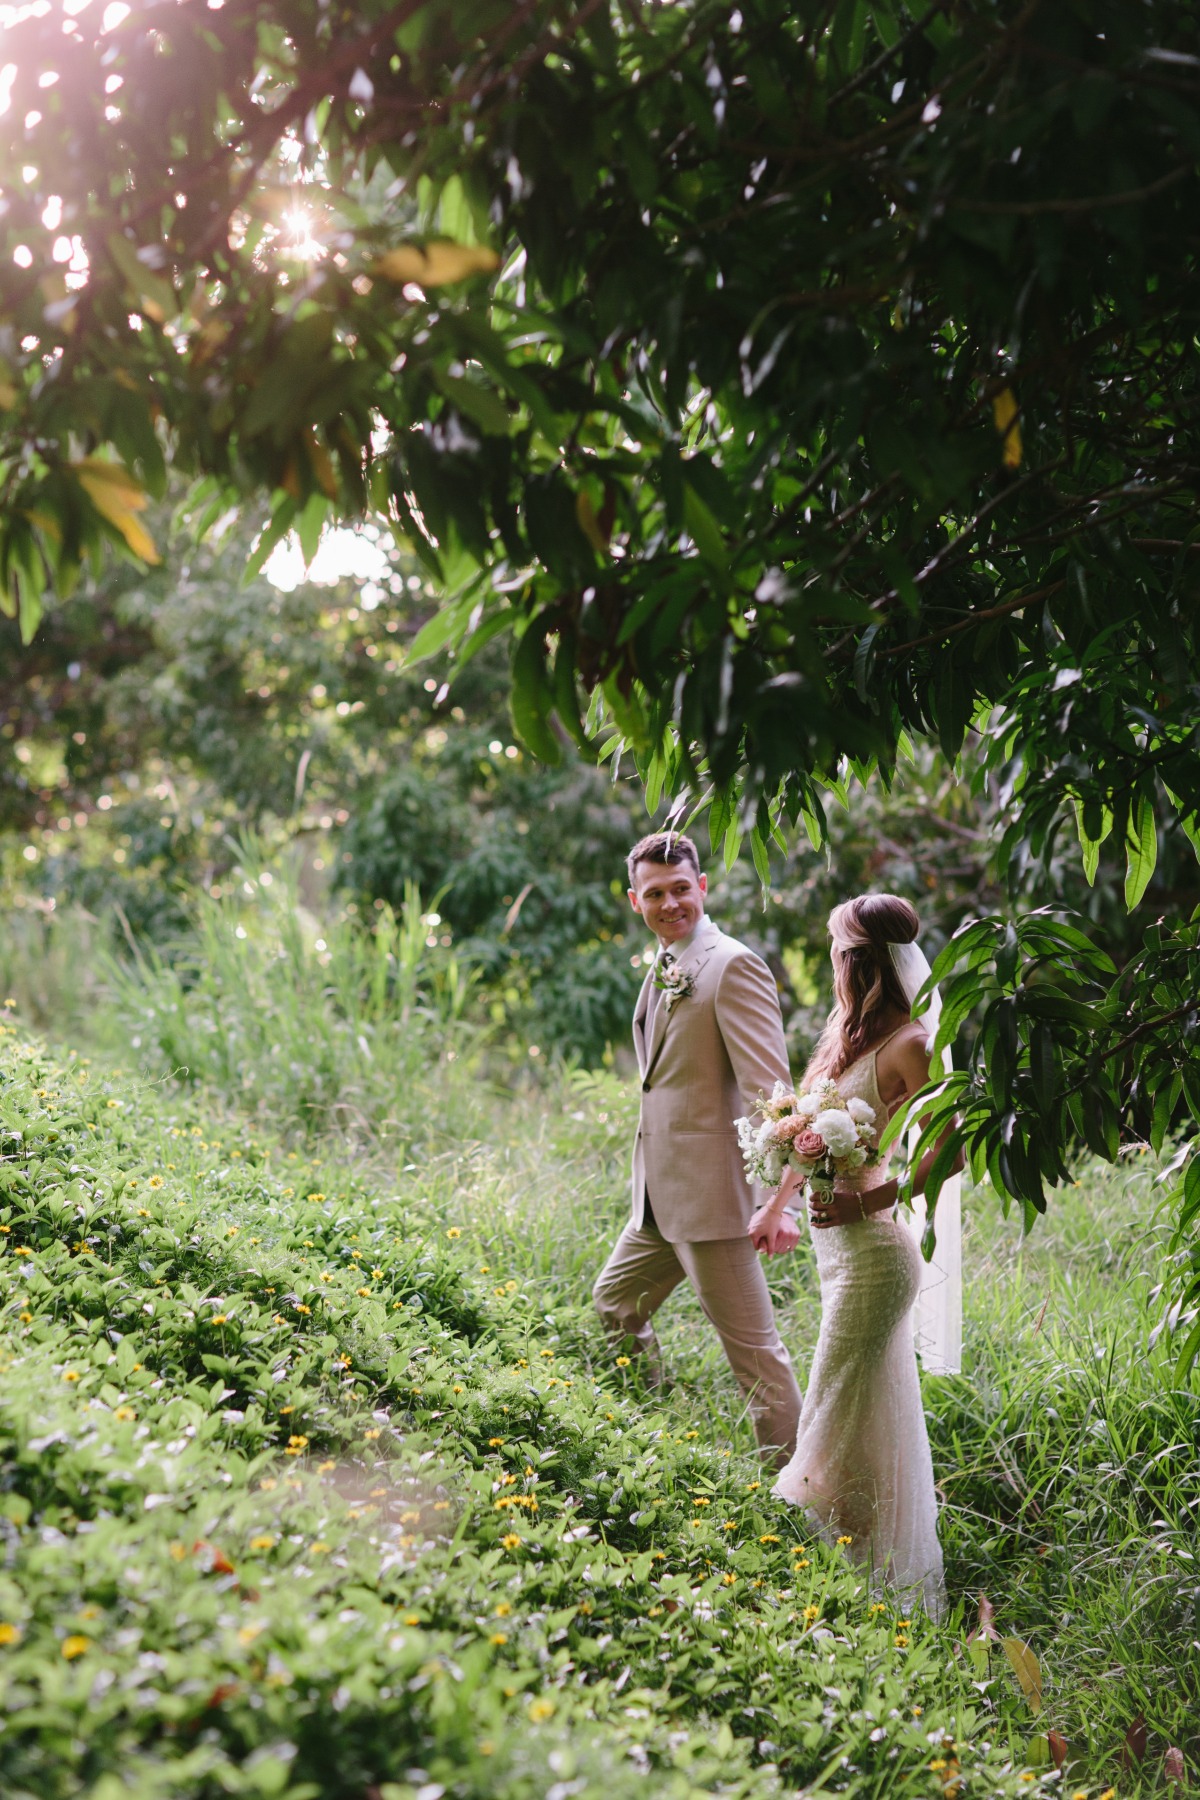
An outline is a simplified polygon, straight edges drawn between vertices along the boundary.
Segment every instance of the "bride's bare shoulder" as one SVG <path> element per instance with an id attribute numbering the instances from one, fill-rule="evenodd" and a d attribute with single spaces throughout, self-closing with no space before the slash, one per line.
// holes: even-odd
<path id="1" fill-rule="evenodd" d="M 880 1095 L 891 1111 L 903 1099 L 923 1086 L 928 1079 L 930 1066 L 929 1031 L 926 1022 L 918 1019 L 904 1025 L 879 1048 L 876 1059 L 876 1077 Z"/>

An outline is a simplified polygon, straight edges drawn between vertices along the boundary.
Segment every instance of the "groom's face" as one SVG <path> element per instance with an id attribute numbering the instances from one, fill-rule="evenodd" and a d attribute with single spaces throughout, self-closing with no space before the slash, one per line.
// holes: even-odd
<path id="1" fill-rule="evenodd" d="M 642 862 L 635 867 L 634 885 L 629 891 L 629 899 L 634 911 L 642 916 L 648 927 L 666 946 L 688 936 L 704 915 L 707 879 L 704 874 L 697 875 L 689 864 L 666 864 Z"/>

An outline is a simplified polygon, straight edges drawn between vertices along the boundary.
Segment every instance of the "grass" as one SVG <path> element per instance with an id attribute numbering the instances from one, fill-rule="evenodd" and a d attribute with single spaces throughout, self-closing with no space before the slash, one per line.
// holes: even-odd
<path id="1" fill-rule="evenodd" d="M 1200 1396 L 1173 1383 L 1171 1339 L 1154 1335 L 1166 1248 L 1150 1157 L 1086 1174 L 1026 1244 L 986 1193 L 969 1197 L 965 1375 L 925 1383 L 954 1615 L 943 1628 L 876 1615 L 847 1565 L 802 1537 L 759 1481 L 740 1400 L 691 1295 L 676 1294 L 661 1318 L 675 1388 L 661 1401 L 628 1385 L 602 1349 L 586 1295 L 622 1216 L 633 1094 L 617 1075 L 564 1072 L 519 1093 L 486 1079 L 470 1029 L 455 1022 L 444 969 L 416 960 L 408 985 L 366 945 L 301 931 L 284 957 L 261 887 L 208 920 L 208 947 L 186 975 L 149 963 L 74 1030 L 102 1046 L 141 1037 L 142 1076 L 61 1056 L 10 1022 L 0 1052 L 0 1296 L 5 1368 L 0 1430 L 0 1762 L 6 1800 L 271 1794 L 362 1800 L 641 1794 L 1017 1794 L 1049 1788 L 1047 1731 L 1066 1741 L 1066 1793 L 1160 1792 L 1168 1747 L 1200 1769 L 1200 1593 L 1195 1558 Z M 812 1262 L 803 1254 L 770 1270 L 782 1326 L 803 1371 L 819 1323 Z M 981 1593 L 1039 1662 L 1045 1705 L 1035 1717 L 1000 1648 L 966 1650 Z M 367 1060 L 346 1020 L 372 1025 Z M 304 1067 L 325 1055 L 321 1089 Z"/>

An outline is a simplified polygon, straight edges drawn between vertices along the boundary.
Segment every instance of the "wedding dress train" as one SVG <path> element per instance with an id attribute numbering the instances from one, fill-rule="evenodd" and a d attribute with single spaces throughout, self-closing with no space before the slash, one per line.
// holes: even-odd
<path id="1" fill-rule="evenodd" d="M 922 1262 L 914 1237 L 902 1222 L 884 1214 L 812 1233 L 822 1295 L 822 1320 L 793 1455 L 777 1479 L 775 1493 L 801 1506 L 827 1542 L 849 1536 L 848 1555 L 868 1570 L 874 1593 L 887 1592 L 905 1609 L 922 1604 L 931 1617 L 940 1618 L 945 1608 L 942 1555 L 937 1535 L 937 1501 L 914 1347 L 911 1311 L 921 1284 Z M 861 1096 L 875 1109 L 880 1131 L 886 1118 L 874 1071 L 878 1046 L 837 1077 L 843 1097 Z M 886 1167 L 864 1171 L 857 1184 L 865 1191 L 887 1180 Z"/>

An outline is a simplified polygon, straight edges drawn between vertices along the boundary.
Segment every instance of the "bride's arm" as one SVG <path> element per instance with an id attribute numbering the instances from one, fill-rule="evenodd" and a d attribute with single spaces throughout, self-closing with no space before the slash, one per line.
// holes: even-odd
<path id="1" fill-rule="evenodd" d="M 877 1074 L 880 1090 L 889 1096 L 888 1117 L 929 1081 L 930 1064 L 925 1033 L 905 1031 L 883 1049 Z M 834 1187 L 833 1206 L 822 1216 L 813 1215 L 812 1222 L 817 1229 L 849 1223 L 889 1210 L 895 1205 L 901 1184 L 895 1177 L 890 1179 L 863 1192 L 850 1187 Z M 920 1159 L 912 1183 L 912 1194 L 921 1195 L 935 1158 L 952 1128 L 948 1126 L 934 1144 Z M 964 1159 L 960 1150 L 949 1173 L 959 1173 L 964 1166 Z"/>

